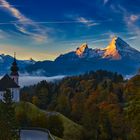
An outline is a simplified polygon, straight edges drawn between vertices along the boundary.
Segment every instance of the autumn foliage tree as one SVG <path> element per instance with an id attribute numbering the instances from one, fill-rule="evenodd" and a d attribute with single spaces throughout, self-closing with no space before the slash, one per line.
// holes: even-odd
<path id="1" fill-rule="evenodd" d="M 69 118 L 83 127 L 84 131 L 77 132 L 77 134 L 81 134 L 82 138 L 77 135 L 77 137 L 71 136 L 70 133 L 65 133 L 63 137 L 65 139 L 81 140 L 83 138 L 87 140 L 139 140 L 140 136 L 140 121 L 139 123 L 140 117 L 140 106 L 139 108 L 140 100 L 140 75 L 135 76 L 129 80 L 124 80 L 120 74 L 100 70 L 95 72 L 90 72 L 82 75 L 76 76 L 67 77 L 59 82 L 55 83 L 48 83 L 44 82 L 37 84 L 39 85 L 28 87 L 21 92 L 30 93 L 29 98 L 31 102 L 35 104 L 39 107 L 47 110 L 51 108 L 51 110 L 60 112 Z M 40 104 L 38 104 L 36 99 L 39 99 Z"/>

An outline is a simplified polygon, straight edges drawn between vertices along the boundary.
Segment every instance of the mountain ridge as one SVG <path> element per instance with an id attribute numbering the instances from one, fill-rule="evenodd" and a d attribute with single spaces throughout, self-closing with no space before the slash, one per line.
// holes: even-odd
<path id="1" fill-rule="evenodd" d="M 18 62 L 21 67 L 23 73 L 27 73 L 31 75 L 44 75 L 48 76 L 65 75 L 70 75 L 79 74 L 90 71 L 95 71 L 101 69 L 119 73 L 124 75 L 128 75 L 135 74 L 140 67 L 140 52 L 132 47 L 120 38 L 118 37 L 114 37 L 107 47 L 103 48 L 98 48 L 92 49 L 94 48 L 89 48 L 87 43 L 85 43 L 81 45 L 74 51 L 69 52 L 65 54 L 62 54 L 59 56 L 53 61 L 46 60 L 44 61 L 38 61 L 36 62 L 31 60 L 31 62 L 29 61 L 23 61 L 18 60 Z M 11 65 L 10 62 L 13 60 L 10 60 L 8 64 Z M 0 65 L 2 64 L 1 62 Z"/>
<path id="2" fill-rule="evenodd" d="M 11 65 L 13 61 L 14 57 L 13 57 L 9 55 L 1 54 L 0 57 L 0 75 L 2 75 L 6 73 L 9 73 Z M 25 68 L 26 67 L 28 66 L 36 63 L 36 61 L 32 59 L 28 60 L 17 60 L 18 66 L 19 64 L 20 72 L 22 72 Z"/>
<path id="3" fill-rule="evenodd" d="M 81 45 L 76 49 L 75 53 L 79 58 L 83 58 L 87 57 L 91 58 L 96 57 L 100 57 L 104 59 L 109 58 L 115 60 L 119 60 L 125 55 L 120 53 L 127 53 L 127 55 L 129 55 L 128 53 L 136 52 L 134 53 L 137 53 L 135 54 L 140 53 L 139 51 L 133 48 L 124 41 L 119 37 L 113 37 L 113 38 L 107 47 L 103 48 L 98 48 L 92 49 L 94 48 L 89 48 L 87 43 L 85 43 Z M 73 51 L 68 53 L 67 53 L 63 55 L 59 55 L 62 56 L 73 53 Z M 60 57 L 58 55 L 58 57 L 56 59 Z"/>
<path id="4" fill-rule="evenodd" d="M 65 54 L 62 54 L 55 59 L 55 60 L 50 62 L 46 61 L 44 61 L 27 68 L 28 73 L 34 73 L 39 70 L 46 72 L 42 74 L 44 74 L 53 76 L 56 75 L 70 75 L 79 74 L 90 71 L 95 71 L 101 69 L 119 73 L 125 75 L 131 75 L 136 73 L 140 66 L 140 52 L 137 50 L 133 48 L 120 38 L 118 37 L 114 37 L 107 47 L 103 48 L 97 48 L 93 49 L 88 47 L 87 43 L 85 43 L 81 45 L 74 51 L 69 52 Z"/>

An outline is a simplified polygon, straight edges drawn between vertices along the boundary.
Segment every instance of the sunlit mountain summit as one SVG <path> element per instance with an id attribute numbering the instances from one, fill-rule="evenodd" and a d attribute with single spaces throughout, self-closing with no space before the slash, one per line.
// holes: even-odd
<path id="1" fill-rule="evenodd" d="M 104 70 L 108 70 L 113 72 L 117 72 L 124 75 L 132 75 L 136 73 L 140 67 L 140 52 L 132 47 L 122 39 L 119 37 L 114 36 L 108 46 L 104 48 L 89 48 L 87 43 L 82 44 L 76 49 L 75 50 L 59 56 L 53 61 L 46 60 L 44 61 L 35 62 L 34 60 L 22 61 L 17 61 L 21 66 L 22 70 L 20 70 L 24 73 L 28 73 L 30 75 L 43 75 L 47 76 L 64 75 L 79 74 L 91 71 L 95 71 L 100 69 Z M 7 56 L 1 55 L 1 58 L 0 65 L 3 65 L 3 69 L 5 64 L 9 63 L 10 59 L 10 56 Z M 2 62 L 4 61 L 5 63 Z"/>
<path id="2" fill-rule="evenodd" d="M 139 68 L 140 66 L 140 52 L 132 47 L 119 37 L 113 37 L 111 41 L 107 47 L 103 48 L 98 48 L 92 49 L 94 48 L 89 48 L 87 43 L 85 43 L 80 46 L 74 51 L 69 52 L 58 57 L 53 61 L 45 61 L 36 63 L 31 66 L 27 67 L 27 71 L 30 73 L 34 73 L 37 71 L 41 71 L 44 73 L 42 74 L 52 75 L 67 74 L 65 75 L 72 74 L 77 74 L 86 72 L 91 71 L 95 71 L 100 69 L 107 70 L 120 73 L 124 75 L 128 75 L 135 74 Z"/>
<path id="3" fill-rule="evenodd" d="M 78 49 L 77 47 L 76 54 L 76 55 L 80 57 L 81 58 L 85 57 L 86 58 L 91 58 L 98 57 L 104 59 L 104 58 L 108 58 L 114 60 L 118 60 L 122 59 L 126 57 L 128 57 L 132 59 L 136 59 L 136 54 L 139 58 L 139 53 L 140 53 L 139 51 L 133 48 L 120 38 L 118 37 L 113 37 L 113 38 L 109 44 L 106 48 L 102 48 L 100 49 L 98 48 L 94 49 L 88 48 L 88 45 L 86 43 L 82 44 Z"/>

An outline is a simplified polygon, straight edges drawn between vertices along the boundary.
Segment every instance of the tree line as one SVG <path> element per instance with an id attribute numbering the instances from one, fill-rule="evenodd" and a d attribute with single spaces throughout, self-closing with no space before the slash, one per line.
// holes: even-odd
<path id="1" fill-rule="evenodd" d="M 140 126 L 139 120 L 140 120 L 139 106 L 140 100 L 140 76 L 137 76 L 128 81 L 123 79 L 123 76 L 116 73 L 105 71 L 100 70 L 95 72 L 90 72 L 83 75 L 68 77 L 59 82 L 53 83 L 49 83 L 45 81 L 40 82 L 36 85 L 28 87 L 24 87 L 22 90 L 22 100 L 26 101 L 31 102 L 40 108 L 49 111 L 56 111 L 61 113 L 69 118 L 75 122 L 83 126 L 84 128 L 83 139 L 90 140 L 137 140 L 140 138 L 139 134 Z"/>
<path id="2" fill-rule="evenodd" d="M 43 110 L 48 112 L 55 111 L 61 113 L 84 128 L 76 131 L 75 135 L 70 135 L 70 133 L 63 135 L 64 129 L 61 120 L 57 116 L 53 116 L 48 119 L 45 114 L 38 114 L 38 118 L 33 116 L 32 120 L 27 119 L 26 113 L 16 114 L 14 113 L 15 105 L 12 101 L 11 93 L 7 90 L 4 96 L 4 100 L 0 102 L 0 136 L 4 140 L 14 140 L 18 139 L 18 134 L 15 130 L 22 126 L 34 126 L 41 127 L 49 129 L 51 133 L 66 140 L 106 140 L 139 140 L 140 136 L 140 122 L 139 124 L 140 116 L 140 75 L 135 76 L 129 80 L 125 80 L 122 75 L 106 71 L 99 70 L 95 72 L 90 72 L 82 75 L 76 76 L 67 77 L 62 80 L 58 82 L 50 83 L 43 81 L 34 86 L 24 87 L 21 91 L 21 100 L 24 102 L 30 102 L 38 107 Z M 71 128 L 69 131 L 72 132 Z M 5 139 L 5 134 L 7 136 Z"/>

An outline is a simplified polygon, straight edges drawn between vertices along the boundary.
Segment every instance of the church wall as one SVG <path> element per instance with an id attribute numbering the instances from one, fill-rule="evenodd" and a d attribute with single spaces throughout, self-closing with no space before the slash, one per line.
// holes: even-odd
<path id="1" fill-rule="evenodd" d="M 13 88 L 12 87 L 11 92 L 13 95 L 13 101 L 18 102 L 20 101 L 20 88 Z"/>
<path id="2" fill-rule="evenodd" d="M 3 100 L 3 96 L 4 92 L 2 91 L 0 91 L 0 100 Z"/>
<path id="3" fill-rule="evenodd" d="M 19 102 L 20 100 L 20 88 L 12 88 L 10 89 L 12 94 L 13 100 L 15 102 Z M 3 100 L 3 94 L 6 92 L 4 91 L 0 91 L 0 100 Z"/>

